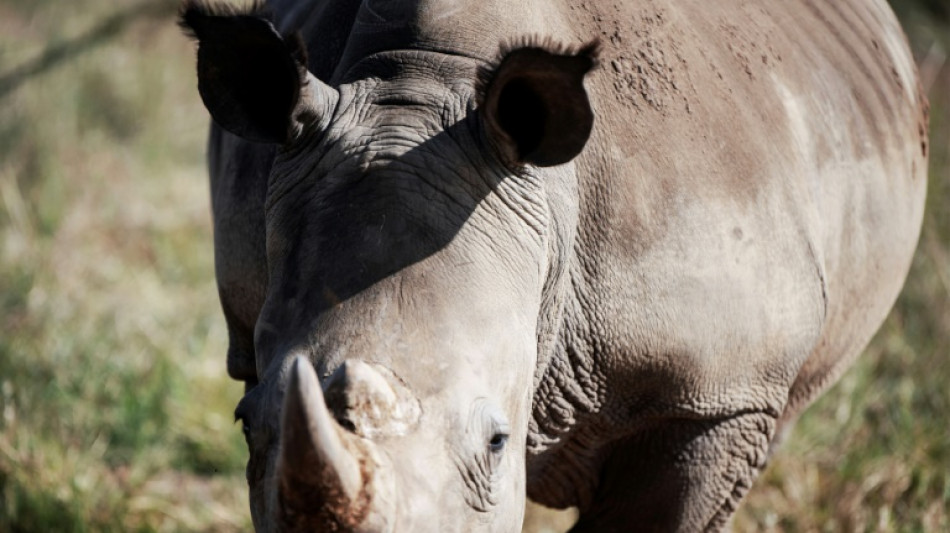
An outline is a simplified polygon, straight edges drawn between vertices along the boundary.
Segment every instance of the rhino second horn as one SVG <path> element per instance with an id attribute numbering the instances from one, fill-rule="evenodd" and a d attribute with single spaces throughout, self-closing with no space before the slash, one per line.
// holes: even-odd
<path id="1" fill-rule="evenodd" d="M 331 522 L 346 529 L 353 528 L 365 518 L 367 503 L 363 497 L 365 490 L 361 462 L 364 468 L 371 467 L 369 456 L 354 436 L 343 430 L 328 411 L 318 379 L 310 362 L 299 355 L 293 364 L 283 407 L 280 453 L 277 467 L 280 503 L 284 528 L 288 530 L 304 530 Z"/>
<path id="2" fill-rule="evenodd" d="M 421 412 L 418 401 L 394 374 L 385 367 L 355 359 L 348 359 L 329 378 L 325 388 L 326 401 L 338 420 L 354 431 L 358 435 L 369 439 L 405 435 L 416 426 Z"/>

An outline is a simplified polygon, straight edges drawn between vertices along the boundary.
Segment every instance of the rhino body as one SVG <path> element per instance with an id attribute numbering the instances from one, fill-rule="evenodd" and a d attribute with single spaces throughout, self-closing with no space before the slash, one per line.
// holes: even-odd
<path id="1" fill-rule="evenodd" d="M 723 528 L 767 460 L 770 450 L 803 409 L 850 365 L 884 320 L 905 278 L 918 237 L 926 187 L 926 105 L 902 30 L 884 0 L 705 1 L 459 0 L 272 0 L 267 14 L 243 14 L 188 1 L 182 17 L 198 37 L 201 93 L 214 117 L 209 146 L 217 278 L 230 333 L 228 372 L 248 390 L 238 409 L 252 448 L 248 471 L 255 525 L 260 530 L 515 531 L 520 527 L 525 496 L 550 507 L 579 507 L 578 531 L 694 531 Z M 269 137 L 252 118 L 276 111 L 220 102 L 225 76 L 207 66 L 261 62 L 253 53 L 222 60 L 216 50 L 241 40 L 242 51 L 267 45 L 266 64 L 307 57 L 296 100 L 275 110 L 290 120 Z M 529 95 L 504 106 L 526 71 Z M 239 21 L 240 31 L 214 26 L 223 20 Z M 586 104 L 593 113 L 593 128 L 584 132 Z"/>

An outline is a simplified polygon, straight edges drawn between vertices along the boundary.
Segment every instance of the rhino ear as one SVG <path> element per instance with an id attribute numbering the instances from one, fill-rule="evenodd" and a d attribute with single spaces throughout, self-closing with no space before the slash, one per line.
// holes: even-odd
<path id="1" fill-rule="evenodd" d="M 503 45 L 496 65 L 479 71 L 479 97 L 480 111 L 487 128 L 488 135 L 494 139 L 505 157 L 512 162 L 548 166 L 566 163 L 580 153 L 589 138 L 594 118 L 583 82 L 586 74 L 595 66 L 599 42 L 594 41 L 574 51 L 551 43 L 528 43 L 517 46 Z"/>
<path id="2" fill-rule="evenodd" d="M 179 25 L 198 41 L 198 87 L 202 100 L 215 121 L 226 130 L 251 141 L 274 143 L 285 143 L 297 129 L 295 123 L 302 90 L 312 78 L 306 71 L 306 53 L 299 35 L 284 39 L 265 17 L 259 4 L 247 11 L 239 11 L 225 4 L 214 5 L 198 0 L 185 0 L 181 6 Z"/>

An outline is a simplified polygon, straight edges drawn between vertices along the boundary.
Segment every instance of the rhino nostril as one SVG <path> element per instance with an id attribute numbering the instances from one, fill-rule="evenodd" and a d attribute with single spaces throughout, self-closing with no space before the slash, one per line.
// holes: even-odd
<path id="1" fill-rule="evenodd" d="M 347 414 L 345 409 L 339 410 L 335 408 L 330 408 L 331 412 L 338 423 L 342 428 L 350 432 L 357 433 L 357 429 L 355 425 L 351 420 L 346 417 Z"/>

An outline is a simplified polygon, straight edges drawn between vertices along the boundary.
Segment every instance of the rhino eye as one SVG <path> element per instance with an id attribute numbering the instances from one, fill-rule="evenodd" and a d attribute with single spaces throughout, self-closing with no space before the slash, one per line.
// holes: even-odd
<path id="1" fill-rule="evenodd" d="M 489 442 L 489 448 L 492 453 L 500 453 L 504 448 L 506 444 L 508 439 L 508 435 L 503 433 L 495 433 Z"/>
<path id="2" fill-rule="evenodd" d="M 241 430 L 247 445 L 250 449 L 251 441 L 251 428 L 248 419 L 248 411 L 247 406 L 243 399 L 241 400 L 234 412 L 235 422 L 241 422 Z"/>
<path id="3" fill-rule="evenodd" d="M 241 430 L 245 440 L 249 448 L 251 444 L 251 429 L 246 419 L 240 416 L 236 417 L 236 422 L 241 422 Z"/>

